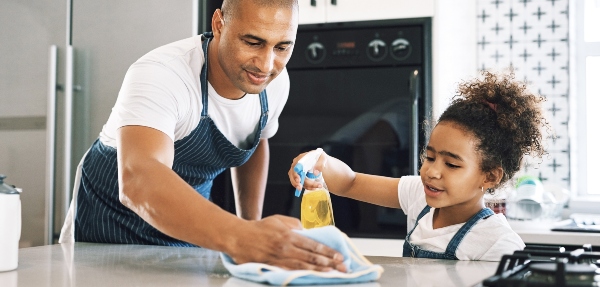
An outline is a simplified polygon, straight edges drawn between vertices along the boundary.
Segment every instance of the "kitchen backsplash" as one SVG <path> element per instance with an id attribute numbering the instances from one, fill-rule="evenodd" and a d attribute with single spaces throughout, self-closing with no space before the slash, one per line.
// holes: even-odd
<path id="1" fill-rule="evenodd" d="M 545 183 L 555 183 L 564 188 L 570 189 L 571 172 L 570 167 L 570 145 L 568 129 L 569 115 L 569 0 L 479 0 L 477 7 L 477 19 L 478 27 L 477 38 L 478 54 L 477 62 L 480 70 L 502 70 L 512 66 L 517 79 L 527 82 L 532 91 L 544 96 L 547 100 L 544 105 L 546 116 L 553 130 L 554 138 L 548 139 L 545 145 L 549 153 L 541 161 L 528 158 L 521 173 L 537 176 Z"/>

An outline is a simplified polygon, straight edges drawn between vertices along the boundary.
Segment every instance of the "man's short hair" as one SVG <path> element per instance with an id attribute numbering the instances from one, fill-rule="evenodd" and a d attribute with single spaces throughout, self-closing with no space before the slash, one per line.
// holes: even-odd
<path id="1" fill-rule="evenodd" d="M 230 17 L 235 18 L 240 9 L 240 5 L 242 1 L 252 1 L 260 7 L 269 7 L 286 8 L 293 9 L 298 11 L 298 0 L 224 0 L 221 9 L 223 16 L 224 20 L 230 19 Z"/>

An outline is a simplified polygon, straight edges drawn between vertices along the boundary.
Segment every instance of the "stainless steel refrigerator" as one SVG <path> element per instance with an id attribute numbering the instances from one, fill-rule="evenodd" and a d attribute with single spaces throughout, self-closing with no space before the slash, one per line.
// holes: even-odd
<path id="1" fill-rule="evenodd" d="M 141 56 L 159 46 L 198 34 L 201 10 L 206 6 L 205 0 L 129 0 L 125 1 L 115 0 L 98 1 L 92 0 L 2 0 L 0 4 L 0 173 L 8 176 L 5 181 L 24 190 L 21 196 L 23 225 L 21 239 L 22 246 L 36 246 L 55 242 L 65 217 L 72 190 L 74 170 L 81 157 L 96 138 L 109 115 L 128 67 Z"/>

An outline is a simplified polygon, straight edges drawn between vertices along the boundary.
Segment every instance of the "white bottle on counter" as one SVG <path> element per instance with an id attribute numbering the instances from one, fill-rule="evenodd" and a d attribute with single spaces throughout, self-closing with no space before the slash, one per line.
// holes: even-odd
<path id="1" fill-rule="evenodd" d="M 18 250 L 21 231 L 21 207 L 20 194 L 18 190 L 4 183 L 5 175 L 0 174 L 0 272 L 13 270 L 17 268 L 18 264 Z"/>

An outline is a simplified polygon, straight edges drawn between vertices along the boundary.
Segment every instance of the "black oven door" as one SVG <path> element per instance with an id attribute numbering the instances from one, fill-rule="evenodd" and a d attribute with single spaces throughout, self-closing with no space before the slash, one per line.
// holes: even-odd
<path id="1" fill-rule="evenodd" d="M 287 174 L 293 158 L 302 152 L 321 147 L 330 155 L 342 160 L 357 172 L 394 177 L 415 174 L 418 135 L 422 131 L 415 131 L 413 127 L 421 121 L 418 109 L 420 100 L 418 77 L 420 66 L 402 67 L 366 67 L 347 69 L 289 70 L 291 85 L 289 99 L 280 117 L 279 132 L 270 140 L 271 158 L 263 215 L 283 214 L 299 217 L 300 198 L 294 197 L 294 188 L 290 185 Z M 332 202 L 336 226 L 350 236 L 361 237 L 400 238 L 406 234 L 406 218 L 401 210 L 380 207 L 332 195 Z"/>

